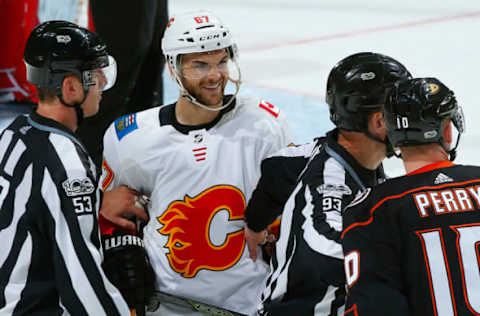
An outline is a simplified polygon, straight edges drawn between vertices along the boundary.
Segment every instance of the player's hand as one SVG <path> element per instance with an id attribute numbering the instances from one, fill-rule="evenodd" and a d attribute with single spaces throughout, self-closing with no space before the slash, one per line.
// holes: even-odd
<path id="1" fill-rule="evenodd" d="M 136 224 L 129 218 L 136 216 L 146 223 L 149 219 L 148 214 L 142 204 L 138 202 L 140 193 L 125 186 L 120 186 L 109 191 L 105 192 L 100 212 L 107 220 L 124 229 L 129 230 L 136 231 Z"/>
<path id="2" fill-rule="evenodd" d="M 245 238 L 247 243 L 247 246 L 250 256 L 254 262 L 257 258 L 257 254 L 258 246 L 261 246 L 268 242 L 272 242 L 275 240 L 275 236 L 269 234 L 267 229 L 263 230 L 259 232 L 256 232 L 250 229 L 249 229 L 247 225 L 246 224 L 244 230 L 245 234 Z"/>

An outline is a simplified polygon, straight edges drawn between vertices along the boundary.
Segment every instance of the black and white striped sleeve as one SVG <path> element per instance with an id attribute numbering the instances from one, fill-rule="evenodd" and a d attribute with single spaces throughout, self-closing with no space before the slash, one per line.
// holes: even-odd
<path id="1" fill-rule="evenodd" d="M 62 314 L 81 315 L 130 315 L 129 309 L 118 290 L 105 277 L 101 266 L 102 258 L 97 216 L 101 195 L 92 161 L 74 135 L 54 121 L 34 115 L 42 124 L 32 120 L 30 116 L 20 116 L 0 134 L 0 238 L 2 245 L 0 253 L 0 315 L 58 315 Z"/>
<path id="2" fill-rule="evenodd" d="M 261 166 L 261 176 L 245 210 L 245 219 L 249 228 L 258 232 L 263 230 L 277 218 L 282 213 L 283 207 L 294 188 L 300 174 L 307 164 L 310 155 L 314 147 L 314 142 L 302 145 L 286 147 L 262 161 Z"/>
<path id="3" fill-rule="evenodd" d="M 286 203 L 283 211 L 279 239 L 276 244 L 276 251 L 272 259 L 272 271 L 267 280 L 267 285 L 263 293 L 261 310 L 269 315 L 297 314 L 334 315 L 343 315 L 343 310 L 345 290 L 345 277 L 343 269 L 343 252 L 340 237 L 342 229 L 342 210 L 350 201 L 352 194 L 352 181 L 343 167 L 339 162 L 322 152 L 311 160 L 299 183 Z"/>
<path id="4" fill-rule="evenodd" d="M 45 222 L 49 228 L 46 232 L 52 243 L 53 259 L 55 281 L 59 291 L 61 304 L 70 312 L 88 315 L 129 315 L 129 310 L 120 293 L 107 279 L 101 268 L 102 256 L 100 249 L 100 243 L 97 219 L 97 213 L 101 199 L 95 176 L 92 171 L 88 162 L 88 157 L 81 151 L 80 147 L 63 136 L 51 133 L 49 137 L 52 151 L 42 171 L 41 196 L 48 212 L 45 216 Z"/>
<path id="5" fill-rule="evenodd" d="M 49 220 L 51 225 L 50 236 L 54 246 L 53 259 L 55 271 L 55 276 L 62 304 L 70 311 L 77 311 L 83 309 L 87 315 L 123 315 L 130 312 L 127 306 L 117 289 L 109 282 L 101 268 L 102 256 L 100 249 L 100 241 L 97 220 L 97 213 L 100 202 L 100 191 L 97 187 L 95 175 L 93 175 L 86 156 L 82 155 L 80 148 L 63 136 L 56 134 L 51 134 L 49 138 L 52 148 L 56 151 L 51 153 L 52 157 L 57 156 L 59 161 L 59 166 L 47 164 L 45 169 L 41 186 L 41 194 L 49 213 Z"/>

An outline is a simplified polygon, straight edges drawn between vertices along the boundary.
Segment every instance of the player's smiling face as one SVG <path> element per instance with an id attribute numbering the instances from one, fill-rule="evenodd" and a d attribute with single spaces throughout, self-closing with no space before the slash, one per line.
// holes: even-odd
<path id="1" fill-rule="evenodd" d="M 184 88 L 188 90 L 190 94 L 203 104 L 210 106 L 221 106 L 223 101 L 224 89 L 226 85 L 228 77 L 228 64 L 229 58 L 226 51 L 223 49 L 205 53 L 199 53 L 187 54 L 182 56 L 182 67 L 180 76 Z"/>

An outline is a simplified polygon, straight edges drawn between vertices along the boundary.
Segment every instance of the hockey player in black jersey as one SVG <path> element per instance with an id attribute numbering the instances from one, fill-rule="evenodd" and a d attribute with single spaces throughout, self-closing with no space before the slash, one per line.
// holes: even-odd
<path id="1" fill-rule="evenodd" d="M 377 315 L 402 316 L 452 316 L 480 315 L 480 167 L 455 165 L 450 160 L 454 159 L 459 137 L 464 130 L 463 114 L 451 90 L 435 78 L 418 78 L 397 83 L 386 101 L 385 112 L 389 139 L 395 147 L 399 147 L 407 175 L 390 180 L 366 192 L 345 209 L 343 238 L 346 278 L 348 283 L 347 316 Z M 454 126 L 458 132 L 457 138 L 453 136 Z"/>
<path id="2" fill-rule="evenodd" d="M 345 280 L 343 269 L 343 254 L 340 242 L 343 209 L 360 192 L 384 179 L 381 163 L 390 150 L 386 136 L 386 128 L 382 112 L 386 92 L 397 80 L 409 78 L 410 74 L 403 65 L 390 57 L 374 53 L 359 53 L 343 59 L 330 72 L 327 84 L 327 102 L 330 108 L 331 119 L 337 127 L 311 145 L 289 148 L 265 160 L 262 165 L 262 177 L 248 205 L 246 212 L 246 238 L 253 258 L 255 254 L 255 244 L 263 242 L 267 226 L 277 216 L 282 214 L 280 233 L 271 262 L 273 269 L 268 278 L 259 312 L 263 315 L 342 315 L 344 310 Z M 277 189 L 279 183 L 282 187 Z"/>

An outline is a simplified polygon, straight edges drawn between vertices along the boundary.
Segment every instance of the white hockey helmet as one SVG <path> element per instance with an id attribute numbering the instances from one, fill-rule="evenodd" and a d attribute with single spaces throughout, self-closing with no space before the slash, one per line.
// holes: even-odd
<path id="1" fill-rule="evenodd" d="M 174 71 L 178 70 L 179 55 L 183 54 L 207 52 L 226 48 L 230 58 L 235 59 L 237 58 L 238 51 L 228 28 L 222 22 L 219 18 L 207 11 L 196 11 L 182 14 L 171 18 L 164 33 L 162 41 L 162 49 L 167 61 Z"/>
<path id="2" fill-rule="evenodd" d="M 162 50 L 167 62 L 170 66 L 175 80 L 181 89 L 182 95 L 186 97 L 195 104 L 210 110 L 220 110 L 228 106 L 234 98 L 238 92 L 241 81 L 241 76 L 239 67 L 237 62 L 238 56 L 238 51 L 236 43 L 234 42 L 230 31 L 219 18 L 207 11 L 198 11 L 185 13 L 172 17 L 167 25 L 162 40 Z M 229 79 L 235 84 L 236 88 L 234 95 L 228 103 L 222 107 L 213 109 L 200 103 L 184 88 L 178 76 L 182 69 L 180 56 L 183 54 L 198 53 L 220 50 L 225 48 L 238 73 L 238 79 Z"/>

